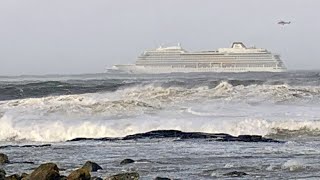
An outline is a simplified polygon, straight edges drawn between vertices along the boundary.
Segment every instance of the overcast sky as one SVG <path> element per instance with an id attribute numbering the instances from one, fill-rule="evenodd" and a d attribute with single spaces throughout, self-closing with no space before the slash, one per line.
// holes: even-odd
<path id="1" fill-rule="evenodd" d="M 45 74 L 103 73 L 106 67 L 110 67 L 114 64 L 133 63 L 138 55 L 146 49 L 155 48 L 159 45 L 173 45 L 180 42 L 184 48 L 190 51 L 201 50 L 211 50 L 221 47 L 229 47 L 233 41 L 242 41 L 248 46 L 262 47 L 280 54 L 284 62 L 289 69 L 320 69 L 320 19 L 320 0 L 166 0 L 31 0 L 0 0 L 0 75 Z M 279 20 L 293 21 L 290 25 L 284 26 L 276 25 Z"/>

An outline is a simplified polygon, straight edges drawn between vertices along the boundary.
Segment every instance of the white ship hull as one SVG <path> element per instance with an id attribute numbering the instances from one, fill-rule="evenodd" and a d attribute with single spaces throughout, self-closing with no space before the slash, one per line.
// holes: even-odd
<path id="1" fill-rule="evenodd" d="M 287 70 L 283 68 L 267 67 L 231 67 L 221 68 L 217 67 L 207 68 L 184 68 L 164 67 L 151 67 L 153 66 L 148 67 L 142 66 L 138 66 L 133 64 L 130 64 L 126 65 L 114 65 L 113 69 L 128 73 L 141 74 L 145 74 L 143 73 L 150 74 L 173 73 L 179 72 L 177 73 L 201 72 L 284 72 Z"/>

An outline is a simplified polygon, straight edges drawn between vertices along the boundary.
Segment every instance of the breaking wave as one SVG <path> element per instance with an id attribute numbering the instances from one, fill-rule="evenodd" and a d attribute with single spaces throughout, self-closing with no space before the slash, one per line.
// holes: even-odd
<path id="1" fill-rule="evenodd" d="M 212 101 L 212 103 L 216 103 L 220 101 L 231 102 L 244 102 L 249 104 L 262 103 L 283 103 L 292 104 L 307 103 L 318 104 L 320 96 L 320 87 L 316 86 L 290 86 L 285 84 L 281 85 L 252 85 L 246 86 L 242 85 L 234 86 L 227 81 L 222 81 L 214 87 L 203 86 L 191 88 L 177 87 L 163 87 L 156 84 L 142 84 L 119 89 L 111 92 L 106 92 L 90 93 L 70 95 L 58 95 L 36 98 L 29 98 L 5 101 L 0 101 L 0 112 L 15 108 L 25 108 L 28 110 L 35 110 L 40 109 L 47 113 L 60 111 L 73 112 L 95 113 L 111 111 L 113 113 L 118 110 L 122 112 L 131 109 L 136 111 L 140 108 L 147 109 L 158 109 L 165 108 L 171 105 L 189 102 L 195 102 Z"/>
<path id="2" fill-rule="evenodd" d="M 1 129 L 0 130 L 0 141 L 26 141 L 55 142 L 64 141 L 80 137 L 92 138 L 111 137 L 121 137 L 132 134 L 145 132 L 153 130 L 167 130 L 171 129 L 192 132 L 225 133 L 237 136 L 246 134 L 253 135 L 260 135 L 280 139 L 285 139 L 289 137 L 312 136 L 320 136 L 320 121 L 291 121 L 289 120 L 280 122 L 261 119 L 251 119 L 245 118 L 232 121 L 228 120 L 199 119 L 193 118 L 187 118 L 183 119 L 159 117 L 143 116 L 134 118 L 114 119 L 71 119 L 59 119 L 58 115 L 55 119 L 31 119 L 31 116 L 27 119 L 7 116 L 5 115 L 0 118 Z"/>
<path id="3" fill-rule="evenodd" d="M 51 96 L 70 95 L 92 93 L 111 92 L 136 86 L 146 86 L 150 85 L 156 87 L 161 87 L 166 89 L 171 88 L 194 89 L 201 87 L 205 87 L 212 89 L 216 87 L 220 84 L 225 81 L 233 87 L 270 86 L 281 86 L 286 85 L 289 87 L 315 87 L 320 86 L 319 72 L 295 72 L 282 74 L 272 73 L 238 73 L 234 74 L 230 73 L 214 74 L 175 74 L 159 76 L 133 76 L 135 75 L 125 76 L 116 74 L 113 77 L 112 74 L 95 76 L 94 75 L 67 77 L 33 77 L 0 77 L 0 101 L 18 99 L 31 98 L 35 98 Z M 76 78 L 74 79 L 67 79 L 69 78 Z"/>
<path id="4" fill-rule="evenodd" d="M 315 85 L 296 85 L 277 79 L 271 81 L 262 79 L 252 80 L 222 80 L 218 79 L 208 80 L 208 78 L 185 79 L 181 78 L 173 80 L 128 79 L 96 80 L 60 81 L 5 83 L 1 82 L 0 94 L 0 141 L 18 141 L 22 140 L 51 142 L 62 141 L 79 137 L 119 137 L 131 134 L 163 129 L 172 129 L 192 132 L 227 133 L 232 135 L 251 134 L 283 138 L 302 135 L 313 136 L 318 136 L 320 127 L 319 113 L 320 107 L 320 87 Z"/>

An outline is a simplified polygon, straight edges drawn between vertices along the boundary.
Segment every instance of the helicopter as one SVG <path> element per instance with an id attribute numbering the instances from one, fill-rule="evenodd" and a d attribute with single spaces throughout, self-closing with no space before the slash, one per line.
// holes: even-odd
<path id="1" fill-rule="evenodd" d="M 285 26 L 284 25 L 292 24 L 291 23 L 291 21 L 281 21 L 283 20 L 279 21 L 277 24 Z"/>

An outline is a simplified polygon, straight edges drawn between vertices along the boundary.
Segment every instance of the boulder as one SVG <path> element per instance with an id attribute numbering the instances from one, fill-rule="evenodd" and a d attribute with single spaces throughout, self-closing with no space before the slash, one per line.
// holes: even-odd
<path id="1" fill-rule="evenodd" d="M 67 178 L 69 180 L 91 180 L 91 176 L 89 170 L 84 168 L 80 168 L 76 170 L 72 172 L 71 172 Z"/>
<path id="2" fill-rule="evenodd" d="M 120 165 L 124 165 L 132 163 L 136 162 L 135 161 L 131 159 L 125 159 L 121 161 L 120 164 Z"/>
<path id="3" fill-rule="evenodd" d="M 97 164 L 97 163 L 89 161 L 87 161 L 83 166 L 82 168 L 86 169 L 90 172 L 96 172 L 98 170 L 103 168 Z"/>
<path id="4" fill-rule="evenodd" d="M 123 173 L 114 175 L 106 178 L 106 180 L 139 180 L 139 174 L 136 172 L 129 172 L 127 173 Z"/>
<path id="5" fill-rule="evenodd" d="M 7 180 L 20 180 L 21 178 L 21 176 L 17 174 L 13 174 L 13 175 L 8 176 L 4 179 Z"/>
<path id="6" fill-rule="evenodd" d="M 59 180 L 60 178 L 59 169 L 56 164 L 52 163 L 44 163 L 46 164 L 42 164 L 37 168 L 29 175 L 23 178 L 23 179 L 30 180 Z"/>
<path id="7" fill-rule="evenodd" d="M 0 166 L 2 164 L 9 163 L 8 156 L 6 154 L 0 153 Z"/>
<path id="8" fill-rule="evenodd" d="M 6 172 L 2 169 L 0 169 L 0 180 L 3 180 L 5 178 Z"/>
<path id="9" fill-rule="evenodd" d="M 249 174 L 245 173 L 246 172 L 233 171 L 231 171 L 233 172 L 230 172 L 223 174 L 224 176 L 235 177 L 241 177 Z"/>

